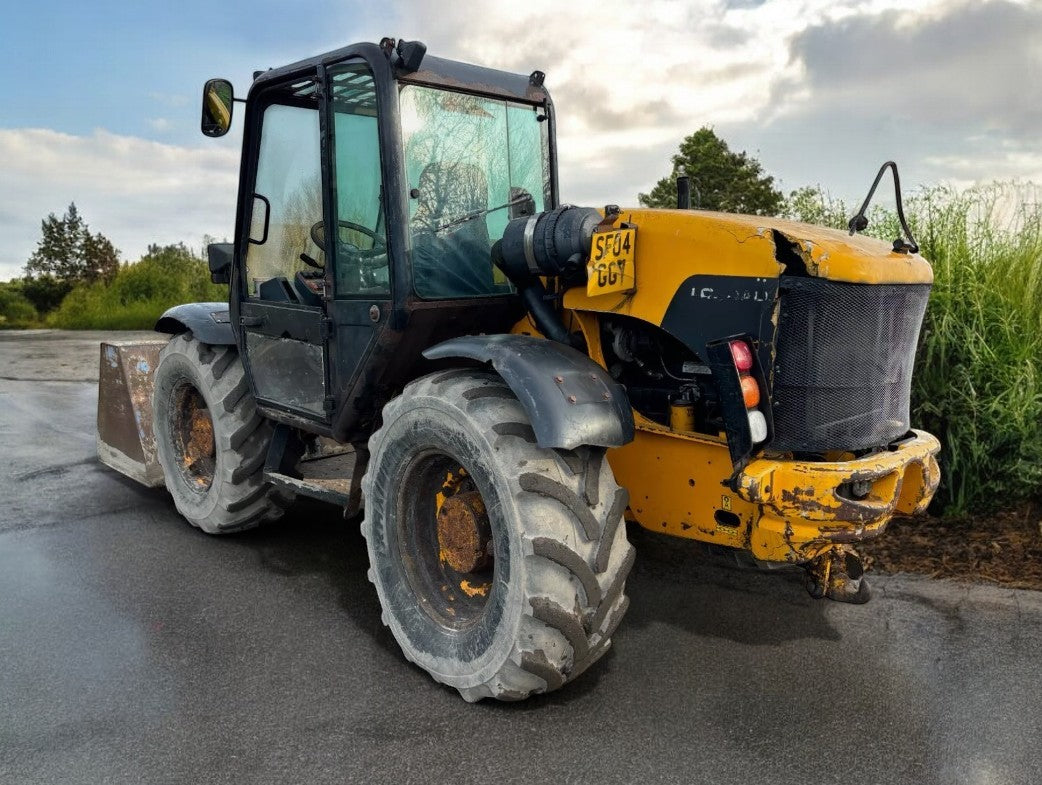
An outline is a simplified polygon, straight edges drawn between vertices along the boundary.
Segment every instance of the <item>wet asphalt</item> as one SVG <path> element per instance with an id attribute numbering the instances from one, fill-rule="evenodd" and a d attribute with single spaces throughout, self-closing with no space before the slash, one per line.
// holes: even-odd
<path id="1" fill-rule="evenodd" d="M 0 499 L 0 783 L 246 783 L 607 782 L 1020 784 L 1042 782 L 1042 594 L 905 577 L 874 577 L 875 599 L 864 607 L 811 601 L 795 576 L 739 570 L 688 546 L 634 532 L 639 557 L 629 585 L 631 608 L 610 653 L 593 670 L 562 691 L 519 704 L 468 704 L 405 661 L 381 621 L 358 528 L 322 505 L 299 502 L 281 525 L 224 539 L 207 537 L 179 519 L 166 493 L 137 486 L 95 461 L 96 335 L 0 333 Z"/>

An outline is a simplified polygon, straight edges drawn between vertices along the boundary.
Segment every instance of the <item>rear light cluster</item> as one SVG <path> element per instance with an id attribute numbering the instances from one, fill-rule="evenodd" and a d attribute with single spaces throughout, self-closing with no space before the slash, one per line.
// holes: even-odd
<path id="1" fill-rule="evenodd" d="M 738 372 L 744 403 L 747 410 L 748 421 L 752 442 L 758 445 L 766 440 L 768 435 L 767 421 L 764 414 L 759 408 L 761 401 L 761 393 L 759 385 L 752 372 L 754 362 L 753 351 L 749 344 L 743 340 L 733 340 L 729 345 L 735 367 Z"/>

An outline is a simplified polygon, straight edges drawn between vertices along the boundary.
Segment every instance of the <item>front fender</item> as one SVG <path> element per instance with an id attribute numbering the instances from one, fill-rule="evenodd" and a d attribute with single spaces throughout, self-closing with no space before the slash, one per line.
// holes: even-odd
<path id="1" fill-rule="evenodd" d="M 189 330 L 201 342 L 212 345 L 235 345 L 235 338 L 229 318 L 229 308 L 227 303 L 214 302 L 184 304 L 173 307 L 164 312 L 155 325 L 155 331 L 175 335 Z"/>
<path id="2" fill-rule="evenodd" d="M 491 363 L 520 401 L 527 414 L 539 445 L 544 448 L 573 449 L 582 445 L 617 447 L 629 443 L 634 437 L 634 422 L 627 394 L 601 366 L 579 351 L 554 341 L 522 335 L 498 334 L 454 338 L 425 350 L 423 355 L 431 360 L 458 357 Z"/>

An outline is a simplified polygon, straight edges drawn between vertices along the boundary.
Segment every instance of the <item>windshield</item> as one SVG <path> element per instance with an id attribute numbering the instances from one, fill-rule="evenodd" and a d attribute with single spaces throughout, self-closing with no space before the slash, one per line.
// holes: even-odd
<path id="1" fill-rule="evenodd" d="M 541 108 L 408 84 L 399 93 L 408 190 L 414 288 L 419 296 L 430 299 L 496 295 L 514 291 L 504 276 L 491 262 L 490 249 L 512 216 L 545 210 L 550 192 L 547 125 Z"/>

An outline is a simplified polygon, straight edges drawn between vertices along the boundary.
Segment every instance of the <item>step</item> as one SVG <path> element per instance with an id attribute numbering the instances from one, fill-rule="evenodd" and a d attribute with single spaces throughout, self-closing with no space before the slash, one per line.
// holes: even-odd
<path id="1" fill-rule="evenodd" d="M 302 476 L 298 477 L 273 471 L 265 471 L 265 478 L 274 485 L 285 489 L 295 494 L 306 496 L 346 508 L 351 502 L 352 479 L 355 465 L 355 456 L 353 451 L 349 448 L 327 452 L 319 456 L 309 456 L 300 462 L 299 469 Z"/>
<path id="2" fill-rule="evenodd" d="M 265 472 L 265 479 L 275 486 L 299 495 L 307 496 L 325 502 L 345 507 L 350 503 L 351 480 L 346 478 L 298 478 L 274 472 Z"/>

